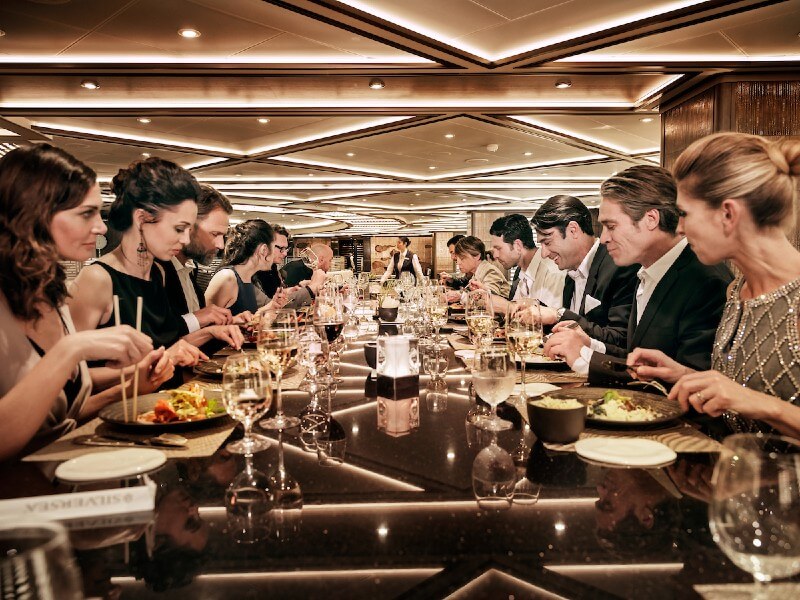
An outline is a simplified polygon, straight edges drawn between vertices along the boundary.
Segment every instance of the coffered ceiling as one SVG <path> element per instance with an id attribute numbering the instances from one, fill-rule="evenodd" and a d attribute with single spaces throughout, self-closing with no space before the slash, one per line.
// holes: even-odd
<path id="1" fill-rule="evenodd" d="M 18 144 L 50 140 L 92 165 L 105 183 L 122 167 L 145 155 L 162 156 L 180 164 L 227 194 L 237 207 L 236 218 L 259 216 L 285 225 L 296 234 L 423 233 L 466 230 L 469 210 L 532 212 L 546 197 L 567 192 L 593 204 L 601 180 L 634 163 L 659 163 L 660 110 L 678 96 L 701 88 L 721 75 L 743 72 L 785 76 L 800 69 L 800 1 L 565 0 L 532 2 L 525 0 L 4 0 L 0 10 L 0 153 Z M 183 38 L 186 29 L 200 35 Z"/>

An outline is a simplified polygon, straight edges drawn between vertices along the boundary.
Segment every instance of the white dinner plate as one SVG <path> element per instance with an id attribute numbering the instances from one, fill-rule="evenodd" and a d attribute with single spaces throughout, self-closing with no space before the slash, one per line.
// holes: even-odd
<path id="1" fill-rule="evenodd" d="M 155 449 L 139 448 L 122 449 L 92 453 L 68 460 L 58 466 L 55 472 L 57 478 L 65 482 L 88 482 L 127 478 L 150 472 L 162 466 L 166 461 L 166 455 L 161 451 Z"/>
<path id="2" fill-rule="evenodd" d="M 575 449 L 578 455 L 589 460 L 609 464 L 634 467 L 657 467 L 666 465 L 676 460 L 677 455 L 672 449 L 661 443 L 653 440 L 636 438 L 584 438 L 575 443 Z"/>

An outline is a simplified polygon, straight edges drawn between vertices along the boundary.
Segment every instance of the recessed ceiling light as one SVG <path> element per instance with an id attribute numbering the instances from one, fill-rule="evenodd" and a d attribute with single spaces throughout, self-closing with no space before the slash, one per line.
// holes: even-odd
<path id="1" fill-rule="evenodd" d="M 409 206 L 414 206 L 414 203 L 410 203 Z"/>
<path id="2" fill-rule="evenodd" d="M 436 170 L 437 167 L 435 166 L 429 166 L 428 169 L 431 170 Z"/>
<path id="3" fill-rule="evenodd" d="M 418 197 L 422 194 L 418 193 L 413 194 L 417 197 Z"/>
<path id="4" fill-rule="evenodd" d="M 86 89 L 92 90 L 99 89 L 100 86 L 98 82 L 94 80 L 83 80 L 80 84 L 80 86 Z"/>
<path id="5" fill-rule="evenodd" d="M 258 118 L 258 122 L 261 124 L 266 124 L 270 122 L 270 119 L 268 118 Z"/>
<path id="6" fill-rule="evenodd" d="M 566 89 L 571 87 L 573 83 L 569 80 L 559 80 L 561 81 L 556 82 L 555 87 L 559 89 Z"/>
<path id="7" fill-rule="evenodd" d="M 309 172 L 308 177 L 314 177 L 314 174 L 310 173 Z"/>
<path id="8" fill-rule="evenodd" d="M 146 152 L 142 152 L 141 155 L 141 156 L 145 158 L 149 158 L 151 156 L 150 153 Z"/>
<path id="9" fill-rule="evenodd" d="M 192 39 L 200 37 L 201 33 L 198 30 L 190 28 L 184 28 L 178 30 L 178 34 L 182 37 L 188 39 Z"/>
<path id="10" fill-rule="evenodd" d="M 350 157 L 354 157 L 355 155 L 356 154 L 352 152 L 348 152 L 347 154 L 346 152 L 346 156 Z"/>
<path id="11" fill-rule="evenodd" d="M 455 135 L 451 133 L 448 133 L 443 136 L 447 139 L 452 139 L 456 136 Z"/>
<path id="12" fill-rule="evenodd" d="M 137 121 L 143 124 L 147 124 L 151 123 L 151 119 L 147 118 L 138 118 Z"/>
<path id="13" fill-rule="evenodd" d="M 532 156 L 533 153 L 529 151 L 523 153 L 525 157 L 526 156 Z"/>
<path id="14" fill-rule="evenodd" d="M 242 173 L 235 173 L 234 176 L 237 177 L 242 177 Z"/>
<path id="15" fill-rule="evenodd" d="M 653 121 L 654 119 L 651 117 L 645 117 L 640 119 L 640 121 L 644 123 L 649 123 Z"/>
<path id="16" fill-rule="evenodd" d="M 385 83 L 382 79 L 378 78 L 374 78 L 369 81 L 369 87 L 374 90 L 381 89 L 385 87 Z"/>

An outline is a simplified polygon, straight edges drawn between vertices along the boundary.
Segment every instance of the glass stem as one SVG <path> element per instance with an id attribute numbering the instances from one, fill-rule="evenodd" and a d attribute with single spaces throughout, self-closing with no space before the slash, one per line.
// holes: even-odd
<path id="1" fill-rule="evenodd" d="M 283 417 L 281 388 L 282 384 L 282 369 L 280 369 L 275 372 L 276 390 L 276 417 L 281 418 Z"/>
<path id="2" fill-rule="evenodd" d="M 526 373 L 526 364 L 527 362 L 524 356 L 519 355 L 522 360 L 521 375 L 521 387 L 520 400 L 527 400 L 525 375 Z"/>
<path id="3" fill-rule="evenodd" d="M 282 431 L 280 428 L 278 431 L 278 469 L 279 473 L 283 474 L 285 472 L 284 461 L 283 443 L 282 436 Z"/>

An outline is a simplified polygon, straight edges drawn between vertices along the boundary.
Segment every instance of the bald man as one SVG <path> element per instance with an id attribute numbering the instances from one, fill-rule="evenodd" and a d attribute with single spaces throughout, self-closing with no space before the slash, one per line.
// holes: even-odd
<path id="1" fill-rule="evenodd" d="M 311 280 L 314 272 L 304 264 L 302 260 L 296 260 L 288 263 L 282 269 L 284 284 L 289 287 L 299 285 L 301 282 Z M 330 269 L 333 256 L 333 252 L 329 245 L 319 243 L 315 243 L 310 248 L 317 257 L 317 269 L 327 273 Z"/>

